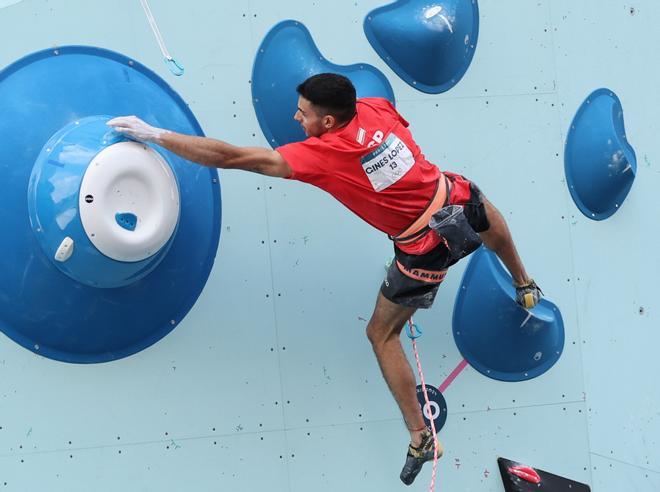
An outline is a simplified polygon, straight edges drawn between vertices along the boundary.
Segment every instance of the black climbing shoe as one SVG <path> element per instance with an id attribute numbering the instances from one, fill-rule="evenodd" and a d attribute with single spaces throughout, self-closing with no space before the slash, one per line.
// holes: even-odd
<path id="1" fill-rule="evenodd" d="M 518 284 L 514 282 L 514 286 L 516 290 L 516 302 L 522 307 L 526 309 L 532 309 L 538 304 L 543 294 L 542 290 L 536 284 L 532 278 L 526 284 Z"/>
<path id="2" fill-rule="evenodd" d="M 427 428 L 422 434 L 422 439 L 421 444 L 417 447 L 409 445 L 405 463 L 400 475 L 401 481 L 407 485 L 411 485 L 420 471 L 424 463 L 434 459 L 434 447 L 433 436 L 431 430 Z M 443 455 L 443 447 L 438 440 L 438 459 Z"/>

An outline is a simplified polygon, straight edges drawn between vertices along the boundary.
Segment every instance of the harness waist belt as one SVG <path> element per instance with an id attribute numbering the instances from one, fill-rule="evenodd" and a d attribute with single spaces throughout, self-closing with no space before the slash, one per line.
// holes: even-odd
<path id="1" fill-rule="evenodd" d="M 449 194 L 451 189 L 449 181 L 443 173 L 437 183 L 434 195 L 422 214 L 409 226 L 404 230 L 395 236 L 388 236 L 393 242 L 401 244 L 408 244 L 413 242 L 424 234 L 430 229 L 428 224 L 433 215 L 448 202 Z"/>

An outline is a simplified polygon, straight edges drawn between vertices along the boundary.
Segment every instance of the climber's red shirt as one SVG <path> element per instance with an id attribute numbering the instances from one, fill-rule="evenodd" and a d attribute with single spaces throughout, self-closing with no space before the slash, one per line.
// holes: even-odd
<path id="1" fill-rule="evenodd" d="M 284 145 L 276 149 L 288 163 L 293 172 L 291 178 L 311 184 L 325 190 L 364 220 L 376 228 L 394 237 L 404 230 L 420 216 L 433 197 L 441 172 L 437 167 L 427 161 L 408 129 L 409 124 L 396 110 L 388 100 L 380 98 L 362 98 L 357 101 L 357 114 L 347 125 L 334 132 L 328 132 L 318 137 L 310 137 L 303 141 Z M 424 254 L 441 242 L 436 234 L 428 233 L 413 243 L 397 246 L 408 254 Z M 465 200 L 469 198 L 469 181 L 465 185 L 455 186 L 451 193 L 452 204 L 457 198 Z"/>

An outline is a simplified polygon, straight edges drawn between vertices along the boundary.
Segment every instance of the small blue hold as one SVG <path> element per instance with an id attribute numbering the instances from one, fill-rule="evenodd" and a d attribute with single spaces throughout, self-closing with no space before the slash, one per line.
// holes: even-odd
<path id="1" fill-rule="evenodd" d="M 118 213 L 114 216 L 118 225 L 127 230 L 132 231 L 136 230 L 137 220 L 137 215 L 130 213 Z"/>

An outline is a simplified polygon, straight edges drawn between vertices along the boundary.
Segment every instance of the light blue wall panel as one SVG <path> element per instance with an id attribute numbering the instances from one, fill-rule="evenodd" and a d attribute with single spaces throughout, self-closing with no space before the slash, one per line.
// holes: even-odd
<path id="1" fill-rule="evenodd" d="M 657 386 L 647 375 L 656 373 L 658 369 L 655 347 L 658 343 L 657 289 L 654 282 L 660 272 L 660 255 L 652 245 L 658 240 L 660 230 L 646 220 L 650 211 L 658 208 L 656 192 L 660 179 L 656 164 L 660 158 L 656 120 L 649 117 L 649 109 L 660 104 L 656 89 L 659 74 L 652 61 L 655 57 L 651 47 L 658 44 L 658 32 L 650 26 L 657 23 L 660 13 L 655 2 L 589 2 L 560 2 L 552 6 L 557 50 L 558 90 L 562 100 L 562 132 L 565 133 L 577 107 L 590 91 L 598 87 L 609 87 L 621 97 L 628 140 L 638 154 L 638 172 L 631 193 L 617 214 L 599 226 L 582 216 L 571 201 L 571 238 L 577 284 L 578 317 L 583 337 L 582 346 L 589 417 L 591 452 L 608 459 L 594 462 L 594 485 L 597 490 L 655 490 L 653 479 L 657 474 L 639 470 L 634 467 L 660 470 L 660 421 Z M 611 30 L 605 26 L 617 26 Z"/>
<path id="2" fill-rule="evenodd" d="M 644 247 L 642 242 L 628 239 L 639 235 L 629 217 L 634 204 L 631 200 L 604 228 L 594 230 L 593 225 L 580 219 L 574 227 L 573 237 L 586 246 L 576 250 L 576 272 L 579 279 L 580 317 L 584 335 L 583 346 L 587 395 L 591 405 L 592 451 L 616 458 L 632 464 L 647 463 L 654 467 L 658 467 L 658 437 L 660 433 L 660 421 L 657 409 L 657 385 L 651 375 L 657 372 L 656 342 L 658 321 L 654 299 L 650 293 L 655 290 L 652 279 L 659 274 L 657 252 Z M 615 251 L 627 251 L 638 261 L 617 265 L 612 261 Z M 614 270 L 625 269 L 624 280 L 613 280 Z"/>
<path id="3" fill-rule="evenodd" d="M 652 376 L 659 371 L 655 348 L 660 343 L 656 278 L 660 275 L 656 190 L 660 184 L 660 151 L 657 122 L 649 108 L 659 107 L 657 57 L 659 9 L 652 0 L 630 4 L 617 0 L 553 1 L 481 0 L 479 44 L 468 72 L 454 89 L 437 97 L 419 93 L 397 78 L 372 49 L 361 30 L 364 16 L 387 1 L 225 2 L 195 0 L 185 4 L 152 0 L 151 7 L 170 51 L 187 69 L 182 78 L 168 72 L 138 1 L 122 0 L 112 5 L 71 0 L 25 0 L 0 10 L 0 30 L 7 41 L 0 49 L 2 67 L 35 50 L 67 44 L 92 44 L 126 53 L 158 72 L 187 101 L 207 134 L 241 145 L 266 145 L 251 104 L 250 79 L 254 55 L 264 35 L 275 23 L 291 17 L 307 25 L 320 52 L 335 64 L 369 63 L 381 69 L 393 85 L 399 106 L 430 161 L 474 179 L 506 217 L 528 269 L 561 310 L 567 332 L 563 358 L 547 373 L 531 381 L 511 384 L 491 380 L 467 367 L 446 391 L 449 415 L 441 436 L 448 452 L 439 464 L 439 490 L 502 492 L 496 456 L 515 459 L 592 485 L 597 492 L 660 490 L 660 397 Z M 427 466 L 411 489 L 397 481 L 408 437 L 364 334 L 392 245 L 327 195 L 305 184 L 222 170 L 222 235 L 214 269 L 196 307 L 170 335 L 142 353 L 109 364 L 82 366 L 62 364 L 33 355 L 2 336 L 0 342 L 0 489 L 21 491 L 154 490 L 341 490 L 426 490 L 431 468 Z M 639 157 L 638 175 L 627 201 L 611 219 L 598 224 L 580 215 L 565 185 L 562 155 L 567 128 L 579 104 L 594 88 L 607 86 L 621 97 L 628 136 Z M 466 261 L 451 269 L 433 308 L 414 317 L 426 329 L 419 346 L 427 382 L 438 387 L 461 360 L 451 334 L 451 313 Z M 403 338 L 404 347 L 412 361 L 409 341 Z"/>
<path id="4" fill-rule="evenodd" d="M 0 456 L 1 479 L 0 486 L 5 491 L 32 492 L 48 490 L 60 490 L 70 492 L 113 492 L 119 490 L 146 492 L 157 490 L 196 490 L 206 492 L 224 490 L 247 492 L 263 489 L 279 492 L 289 490 L 287 468 L 285 460 L 284 437 L 279 433 L 251 433 L 239 436 L 201 437 L 193 439 L 182 439 L 176 436 L 144 442 L 130 442 L 116 441 L 103 446 L 88 448 L 73 444 L 57 451 L 24 450 L 12 456 Z M 261 467 L 268 469 L 268 473 L 255 473 L 255 460 L 247 457 L 256 453 Z"/>
<path id="5" fill-rule="evenodd" d="M 641 467 L 634 466 L 604 457 L 597 455 L 592 455 L 593 474 L 593 486 L 594 490 L 623 490 L 646 491 L 653 491 L 660 490 L 660 473 Z"/>
<path id="6" fill-rule="evenodd" d="M 448 98 L 453 97 L 534 94 L 554 91 L 553 49 L 549 23 L 550 0 L 544 0 L 529 2 L 517 0 L 479 2 L 480 18 L 480 28 L 478 44 L 473 61 L 464 78 L 455 88 L 444 95 Z"/>
<path id="7" fill-rule="evenodd" d="M 502 486 L 496 460 L 499 455 L 569 475 L 579 480 L 588 481 L 589 472 L 585 454 L 587 446 L 585 404 L 579 403 L 567 405 L 551 405 L 496 411 L 466 412 L 456 417 L 440 434 L 448 451 L 438 465 L 437 490 L 459 490 L 469 492 L 501 492 Z M 348 482 L 358 488 L 367 487 L 376 490 L 426 490 L 431 477 L 431 467 L 425 468 L 410 489 L 397 481 L 402 453 L 392 453 L 407 432 L 397 420 L 304 429 L 289 433 L 289 446 L 294 457 L 290 463 L 292 491 L 308 490 L 310 483 L 319 491 L 341 490 Z M 569 430 L 580 427 L 584 431 L 576 433 Z"/>
<path id="8" fill-rule="evenodd" d="M 391 244 L 350 214 L 323 192 L 301 183 L 279 181 L 271 183 L 267 191 L 270 214 L 271 247 L 279 340 L 282 346 L 281 365 L 285 400 L 292 402 L 287 408 L 287 424 L 296 425 L 341 423 L 369 419 L 393 418 L 396 414 L 365 335 L 366 323 L 372 313 L 377 293 L 385 273 L 384 264 L 391 256 Z"/>

